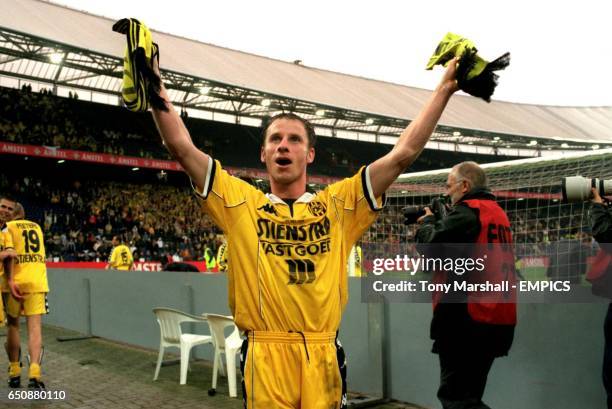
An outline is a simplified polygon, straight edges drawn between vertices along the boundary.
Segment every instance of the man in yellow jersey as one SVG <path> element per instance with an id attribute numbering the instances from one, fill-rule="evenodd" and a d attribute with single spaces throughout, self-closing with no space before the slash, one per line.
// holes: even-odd
<path id="1" fill-rule="evenodd" d="M 383 203 L 383 194 L 391 184 L 420 154 L 452 94 L 458 89 L 455 78 L 456 61 L 451 61 L 440 84 L 432 94 L 422 111 L 403 132 L 394 148 L 386 155 L 358 171 L 354 176 L 333 184 L 314 194 L 306 191 L 307 167 L 315 158 L 315 133 L 311 124 L 295 114 L 285 113 L 272 117 L 264 128 L 260 157 L 269 174 L 271 193 L 266 194 L 238 178 L 229 175 L 218 162 L 196 147 L 163 87 L 160 92 L 169 111 L 153 109 L 154 118 L 165 145 L 190 177 L 197 193 L 202 200 L 202 208 L 224 232 L 228 243 L 228 287 L 230 308 L 237 326 L 248 334 L 242 349 L 243 389 L 246 408 L 302 408 L 317 409 L 344 408 L 347 402 L 346 395 L 344 354 L 337 339 L 342 313 L 347 301 L 347 258 L 352 247 L 374 220 Z"/>
<path id="2" fill-rule="evenodd" d="M 105 268 L 106 269 L 114 269 L 127 271 L 128 270 L 132 270 L 134 261 L 132 254 L 128 246 L 124 244 L 121 236 L 115 235 L 112 239 L 113 250 L 112 250 L 109 262 Z"/>
<path id="3" fill-rule="evenodd" d="M 28 334 L 29 364 L 29 381 L 28 388 L 40 389 L 45 387 L 41 379 L 42 343 L 41 318 L 43 314 L 48 313 L 47 294 L 49 290 L 47 280 L 45 259 L 44 236 L 40 227 L 37 223 L 25 220 L 25 213 L 23 207 L 17 202 L 13 215 L 13 220 L 6 223 L 5 244 L 9 242 L 16 252 L 13 263 L 7 264 L 5 270 L 5 279 L 2 284 L 2 290 L 5 302 L 8 323 L 7 340 L 7 350 L 9 358 L 9 387 L 18 388 L 21 384 L 20 339 L 19 317 L 23 313 L 26 317 Z"/>
<path id="4" fill-rule="evenodd" d="M 14 250 L 12 247 L 8 247 L 5 238 L 5 233 L 7 232 L 6 223 L 12 219 L 16 203 L 14 199 L 8 196 L 0 196 L 0 280 L 4 274 L 4 264 L 6 259 L 6 263 L 12 262 L 12 258 L 16 255 Z M 5 326 L 5 316 L 3 299 L 0 298 L 0 326 Z"/>

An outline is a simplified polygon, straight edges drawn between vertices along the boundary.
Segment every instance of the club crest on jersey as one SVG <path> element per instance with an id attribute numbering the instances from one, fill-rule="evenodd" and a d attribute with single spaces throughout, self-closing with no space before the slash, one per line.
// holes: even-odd
<path id="1" fill-rule="evenodd" d="M 263 210 L 263 211 L 276 216 L 278 215 L 276 211 L 272 205 L 268 203 L 269 204 L 265 204 L 258 208 L 257 210 Z"/>
<path id="2" fill-rule="evenodd" d="M 326 212 L 326 205 L 321 202 L 317 201 L 312 201 L 308 203 L 308 208 L 310 212 L 313 216 L 323 216 Z"/>

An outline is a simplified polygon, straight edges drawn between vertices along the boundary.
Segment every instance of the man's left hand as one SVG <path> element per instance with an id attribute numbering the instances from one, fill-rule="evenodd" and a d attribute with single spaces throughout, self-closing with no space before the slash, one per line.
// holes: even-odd
<path id="1" fill-rule="evenodd" d="M 460 58 L 456 57 L 450 61 L 447 66 L 443 76 L 437 88 L 438 89 L 447 91 L 451 94 L 459 90 L 458 82 L 456 78 L 457 66 Z"/>
<path id="2" fill-rule="evenodd" d="M 594 203 L 598 203 L 603 204 L 604 202 L 597 189 L 595 188 L 591 188 L 592 194 L 593 195 L 592 202 Z"/>
<path id="3" fill-rule="evenodd" d="M 435 216 L 429 207 L 426 207 L 424 208 L 425 214 L 417 219 L 417 223 L 421 225 L 424 221 L 424 219 L 430 216 Z"/>

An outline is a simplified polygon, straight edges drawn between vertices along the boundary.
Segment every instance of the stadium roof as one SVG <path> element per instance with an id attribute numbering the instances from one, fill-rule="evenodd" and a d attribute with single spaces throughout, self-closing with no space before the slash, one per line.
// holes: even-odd
<path id="1" fill-rule="evenodd" d="M 319 130 L 327 130 L 331 136 L 343 131 L 374 135 L 377 141 L 398 135 L 411 118 L 415 117 L 431 92 L 427 90 L 328 71 L 305 66 L 298 62 L 285 62 L 203 43 L 188 39 L 154 31 L 154 40 L 159 43 L 164 78 L 172 99 L 183 107 L 233 115 L 237 117 L 260 119 L 281 111 L 295 111 L 312 120 Z M 125 38 L 111 31 L 112 20 L 39 0 L 0 0 L 0 75 L 48 83 L 58 87 L 66 87 L 119 95 Z M 502 154 L 505 148 L 513 148 L 506 154 L 517 154 L 517 149 L 596 149 L 612 142 L 612 107 L 562 107 L 521 104 L 495 101 L 489 104 L 473 97 L 458 95 L 451 100 L 432 139 L 447 145 L 475 145 L 486 146 Z"/>

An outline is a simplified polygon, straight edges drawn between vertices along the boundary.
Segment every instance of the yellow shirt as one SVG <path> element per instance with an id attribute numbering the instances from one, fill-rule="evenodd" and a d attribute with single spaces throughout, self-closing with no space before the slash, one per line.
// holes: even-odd
<path id="1" fill-rule="evenodd" d="M 13 277 L 21 292 L 29 293 L 49 291 L 47 279 L 45 260 L 46 259 L 44 243 L 44 236 L 40 227 L 37 223 L 26 220 L 15 220 L 7 223 L 4 234 L 4 245 L 8 248 L 12 247 L 17 254 L 13 266 Z M 2 292 L 9 292 L 8 284 L 5 278 L 2 283 Z"/>
<path id="2" fill-rule="evenodd" d="M 109 264 L 111 268 L 121 270 L 131 270 L 133 263 L 133 257 L 129 248 L 126 245 L 122 244 L 113 248 L 110 258 Z"/>
<path id="3" fill-rule="evenodd" d="M 372 197 L 367 168 L 363 168 L 354 176 L 330 185 L 316 194 L 305 193 L 293 203 L 293 215 L 288 205 L 273 194 L 266 194 L 223 170 L 219 162 L 211 159 L 203 191 L 198 193 L 204 198 L 203 208 L 225 233 L 228 246 L 228 277 L 229 304 L 237 326 L 243 330 L 323 332 L 338 331 L 342 312 L 348 300 L 347 259 L 353 245 L 374 220 L 382 202 Z"/>

